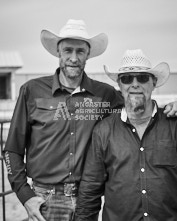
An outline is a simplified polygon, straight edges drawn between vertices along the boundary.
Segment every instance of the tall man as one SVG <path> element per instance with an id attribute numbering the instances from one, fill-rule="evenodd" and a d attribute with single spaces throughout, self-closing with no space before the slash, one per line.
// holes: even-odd
<path id="1" fill-rule="evenodd" d="M 106 84 L 95 81 L 89 78 L 84 71 L 86 61 L 91 58 L 101 55 L 105 50 L 107 46 L 108 40 L 106 35 L 102 33 L 93 37 L 89 37 L 83 20 L 69 20 L 65 26 L 60 31 L 59 36 L 49 31 L 45 30 L 41 31 L 41 42 L 48 52 L 59 58 L 60 67 L 56 71 L 54 75 L 31 80 L 26 83 L 21 87 L 19 96 L 14 113 L 5 149 L 5 158 L 8 170 L 8 176 L 12 187 L 20 201 L 24 204 L 29 216 L 29 221 L 49 221 L 58 220 L 67 221 L 73 219 L 78 187 L 80 180 L 84 161 L 93 128 L 96 122 L 103 117 L 111 106 L 118 106 L 123 104 L 122 96 L 112 87 Z M 27 177 L 31 177 L 33 181 L 33 189 L 27 184 Z M 23 159 L 26 153 L 26 165 Z M 107 111 L 103 112 L 103 108 Z"/>
<path id="2" fill-rule="evenodd" d="M 151 99 L 151 95 L 154 88 L 163 85 L 169 77 L 169 68 L 168 64 L 163 62 L 152 69 L 149 59 L 143 54 L 142 50 L 127 50 L 122 61 L 122 66 L 117 73 L 110 73 L 105 66 L 105 70 L 109 77 L 118 83 L 125 102 L 125 106 L 120 113 L 109 116 L 95 126 L 92 138 L 92 144 L 88 151 L 84 170 L 80 185 L 79 194 L 76 212 L 76 221 L 96 221 L 101 205 L 101 195 L 105 196 L 102 218 L 103 221 L 177 221 L 177 118 L 167 118 L 162 109 L 158 107 L 156 102 Z"/>

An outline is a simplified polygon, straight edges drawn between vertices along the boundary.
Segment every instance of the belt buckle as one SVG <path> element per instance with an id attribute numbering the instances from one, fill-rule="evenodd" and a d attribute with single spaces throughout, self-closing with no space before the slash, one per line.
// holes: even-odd
<path id="1" fill-rule="evenodd" d="M 69 196 L 76 196 L 77 192 L 77 187 L 75 183 L 64 183 L 64 195 L 68 197 Z"/>

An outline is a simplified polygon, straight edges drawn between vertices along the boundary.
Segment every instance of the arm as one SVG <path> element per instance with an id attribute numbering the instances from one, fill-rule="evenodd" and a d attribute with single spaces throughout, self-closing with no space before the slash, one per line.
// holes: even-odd
<path id="1" fill-rule="evenodd" d="M 27 147 L 29 146 L 30 132 L 30 125 L 28 119 L 27 94 L 27 90 L 25 86 L 21 86 L 20 92 L 15 108 L 11 122 L 11 123 L 7 140 L 5 145 L 4 154 L 6 164 L 8 172 L 8 178 L 11 185 L 12 189 L 17 195 L 17 196 L 23 205 L 30 197 L 34 196 L 34 194 L 30 187 L 27 183 L 26 164 L 24 163 L 24 159 Z"/>
<path id="2" fill-rule="evenodd" d="M 30 125 L 28 119 L 27 96 L 26 88 L 23 86 L 20 91 L 20 93 L 14 112 L 10 128 L 8 137 L 4 151 L 4 157 L 7 168 L 8 174 L 8 178 L 11 185 L 13 191 L 14 191 L 21 202 L 25 207 L 29 215 L 30 214 L 36 214 L 35 210 L 36 210 L 38 202 L 42 203 L 40 198 L 35 195 L 34 191 L 31 188 L 27 182 L 26 165 L 24 161 L 24 158 L 26 150 L 29 145 L 30 133 Z M 35 203 L 29 203 L 32 201 L 29 199 L 35 199 Z M 38 209 L 39 218 L 41 215 Z M 44 219 L 38 219 L 42 221 Z"/>
<path id="3" fill-rule="evenodd" d="M 104 193 L 104 185 L 106 177 L 105 169 L 103 161 L 103 157 L 101 151 L 101 144 L 100 139 L 94 129 L 92 140 L 92 144 L 89 149 L 87 155 L 83 174 L 80 185 L 78 198 L 76 210 L 76 221 L 97 221 L 98 219 L 98 215 L 101 208 L 101 197 Z"/>
<path id="4" fill-rule="evenodd" d="M 38 221 L 45 221 L 41 214 L 39 209 L 40 209 L 41 204 L 45 202 L 41 197 L 37 197 L 27 182 L 27 177 L 25 167 L 24 158 L 25 157 L 18 154 L 12 152 L 6 151 L 5 152 L 4 157 L 6 164 L 8 172 L 8 178 L 12 188 L 21 202 L 24 206 L 28 214 L 29 218 L 38 217 Z"/>

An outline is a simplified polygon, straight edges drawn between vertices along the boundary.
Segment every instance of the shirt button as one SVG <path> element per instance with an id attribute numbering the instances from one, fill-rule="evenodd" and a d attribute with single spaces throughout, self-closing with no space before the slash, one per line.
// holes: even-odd
<path id="1" fill-rule="evenodd" d="M 141 146 L 140 151 L 144 151 L 144 148 L 142 147 Z"/>
<path id="2" fill-rule="evenodd" d="M 69 175 L 72 175 L 72 172 L 70 172 Z"/>
<path id="3" fill-rule="evenodd" d="M 82 92 L 85 92 L 85 88 L 82 88 Z"/>
<path id="4" fill-rule="evenodd" d="M 149 214 L 145 212 L 144 215 L 145 216 L 147 217 L 148 215 Z"/>
<path id="5" fill-rule="evenodd" d="M 142 193 L 145 194 L 146 194 L 146 190 L 142 190 Z"/>
<path id="6" fill-rule="evenodd" d="M 50 106 L 50 109 L 54 108 L 52 107 L 54 106 Z"/>
<path id="7" fill-rule="evenodd" d="M 134 133 L 136 131 L 134 127 L 132 130 Z"/>
<path id="8" fill-rule="evenodd" d="M 75 133 L 71 132 L 71 136 L 72 135 Z"/>
<path id="9" fill-rule="evenodd" d="M 143 168 L 141 168 L 141 172 L 145 172 L 145 169 Z"/>
<path id="10" fill-rule="evenodd" d="M 74 153 L 70 153 L 71 157 L 73 154 Z"/>
<path id="11" fill-rule="evenodd" d="M 73 116 L 73 113 L 71 113 L 71 116 Z"/>

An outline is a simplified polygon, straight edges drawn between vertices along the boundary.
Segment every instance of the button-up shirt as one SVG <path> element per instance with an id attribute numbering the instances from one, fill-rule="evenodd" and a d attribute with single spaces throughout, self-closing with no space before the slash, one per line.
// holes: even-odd
<path id="1" fill-rule="evenodd" d="M 144 133 L 142 139 L 140 139 L 135 127 L 131 125 L 123 110 L 121 114 L 114 114 L 105 119 L 101 122 L 97 124 L 93 132 L 92 144 L 89 149 L 82 179 L 81 180 L 77 211 L 77 221 L 87 221 L 95 220 L 101 205 L 101 197 L 104 193 L 105 199 L 105 203 L 103 209 L 103 221 L 177 221 L 177 119 L 173 118 L 167 119 L 162 109 L 158 109 L 158 112 L 154 111 L 150 122 Z"/>
<path id="2" fill-rule="evenodd" d="M 5 152 L 5 157 L 9 175 L 9 179 L 14 190 L 21 201 L 23 203 L 34 194 L 30 189 L 26 182 L 26 176 L 30 177 L 35 181 L 46 184 L 52 184 L 68 182 L 79 182 L 81 177 L 83 165 L 85 158 L 85 154 L 90 141 L 92 131 L 94 126 L 97 121 L 102 119 L 102 117 L 111 112 L 110 107 L 122 105 L 123 101 L 121 94 L 112 87 L 108 85 L 91 79 L 84 73 L 83 79 L 80 86 L 71 93 L 62 86 L 59 81 L 59 68 L 53 76 L 48 76 L 31 80 L 23 85 L 21 88 L 12 120 L 8 138 L 6 143 Z M 26 153 L 26 167 L 23 162 L 23 158 Z"/>

